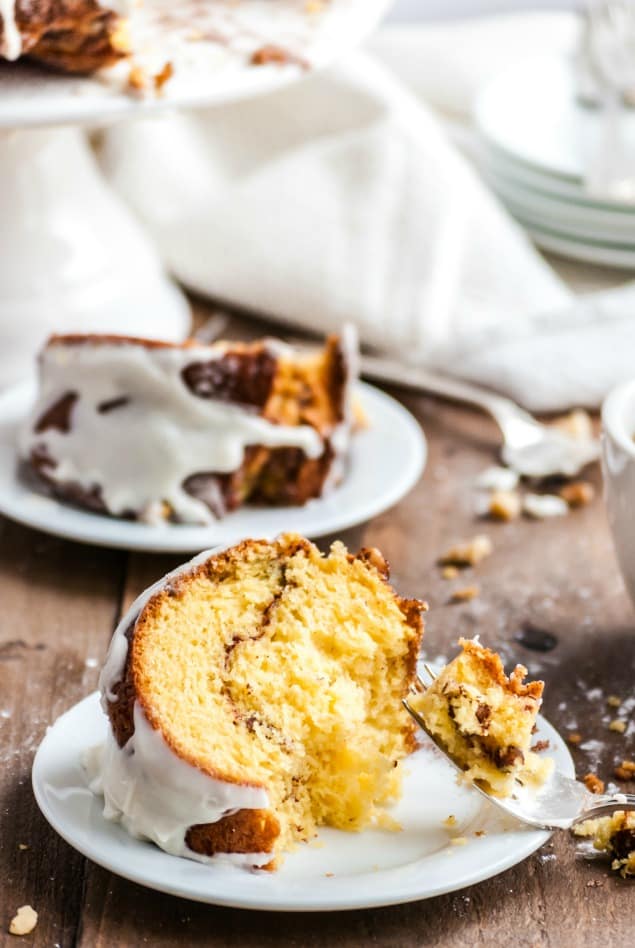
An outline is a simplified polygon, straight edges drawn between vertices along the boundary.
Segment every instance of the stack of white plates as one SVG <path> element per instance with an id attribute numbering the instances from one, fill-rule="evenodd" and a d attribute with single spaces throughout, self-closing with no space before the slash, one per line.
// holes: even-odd
<path id="1" fill-rule="evenodd" d="M 570 258 L 635 270 L 635 204 L 593 197 L 585 187 L 585 172 L 601 142 L 602 118 L 600 111 L 580 104 L 576 98 L 573 65 L 560 59 L 532 59 L 519 64 L 488 83 L 478 96 L 475 114 L 483 172 L 487 181 L 512 214 L 526 229 L 539 246 Z M 635 144 L 635 111 L 623 117 L 621 133 L 630 150 Z"/>

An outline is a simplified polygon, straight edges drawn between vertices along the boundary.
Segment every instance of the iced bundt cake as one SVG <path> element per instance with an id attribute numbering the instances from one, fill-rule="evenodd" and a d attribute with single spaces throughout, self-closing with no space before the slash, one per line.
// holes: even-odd
<path id="1" fill-rule="evenodd" d="M 120 820 L 133 835 L 152 840 L 169 852 L 203 860 L 223 854 L 247 865 L 273 868 L 277 855 L 312 837 L 321 824 L 354 831 L 382 821 L 383 808 L 400 795 L 401 762 L 416 745 L 412 722 L 400 703 L 413 678 L 422 629 L 423 602 L 399 598 L 388 582 L 388 566 L 379 551 L 366 549 L 353 556 L 338 542 L 326 556 L 300 536 L 286 534 L 273 541 L 246 540 L 227 550 L 206 552 L 153 586 L 135 602 L 116 630 L 100 681 L 103 706 L 111 723 L 108 741 L 87 760 L 94 790 L 105 796 L 105 815 Z"/>
<path id="2" fill-rule="evenodd" d="M 439 674 L 425 691 L 411 698 L 409 702 L 425 721 L 426 727 L 465 773 L 467 779 L 481 782 L 486 790 L 500 796 L 509 796 L 520 783 L 538 785 L 546 779 L 552 768 L 552 761 L 537 754 L 531 748 L 536 719 L 542 702 L 543 681 L 523 682 L 528 670 L 519 664 L 507 678 L 500 656 L 474 640 L 460 639 L 461 652 Z"/>
<path id="3" fill-rule="evenodd" d="M 120 15 L 128 6 L 124 0 L 115 0 L 103 4 L 95 0 L 0 0 L 0 56 L 13 61 L 23 55 L 28 55 L 68 72 L 87 73 L 112 64 L 127 54 L 128 50 L 123 20 Z"/>
<path id="4" fill-rule="evenodd" d="M 119 336 L 52 336 L 39 359 L 39 394 L 19 439 L 20 458 L 58 496 L 97 511 L 151 522 L 166 519 L 204 524 L 245 503 L 298 505 L 318 496 L 338 482 L 345 472 L 352 422 L 352 387 L 356 374 L 356 345 L 349 331 L 330 337 L 322 350 L 300 353 L 276 341 L 169 344 Z"/>

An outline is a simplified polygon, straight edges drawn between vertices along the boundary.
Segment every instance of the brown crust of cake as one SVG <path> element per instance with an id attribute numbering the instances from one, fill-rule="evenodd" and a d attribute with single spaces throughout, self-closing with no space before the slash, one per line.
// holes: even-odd
<path id="1" fill-rule="evenodd" d="M 90 73 L 100 68 L 111 65 L 126 55 L 127 51 L 117 41 L 117 34 L 121 21 L 116 13 L 99 4 L 96 0 L 20 0 L 16 0 L 16 24 L 22 38 L 22 55 L 28 55 L 54 68 L 73 73 Z M 4 24 L 0 29 L 0 36 L 4 34 Z"/>
<path id="2" fill-rule="evenodd" d="M 529 698 L 536 702 L 541 699 L 544 688 L 544 682 L 539 680 L 525 683 L 524 679 L 528 672 L 524 666 L 518 664 L 508 677 L 505 673 L 502 661 L 498 654 L 472 640 L 459 639 L 459 644 L 468 655 L 483 666 L 490 677 L 502 688 L 520 698 Z"/>
<path id="3" fill-rule="evenodd" d="M 159 729 L 159 722 L 136 685 L 142 672 L 135 654 L 135 641 L 153 621 L 164 600 L 168 598 L 179 598 L 193 579 L 207 575 L 221 576 L 225 570 L 231 570 L 232 564 L 262 546 L 269 547 L 268 541 L 247 539 L 228 550 L 212 556 L 204 563 L 170 581 L 150 599 L 130 625 L 126 633 L 129 645 L 122 679 L 112 688 L 116 699 L 108 703 L 108 713 L 114 736 L 119 746 L 123 747 L 134 733 L 133 708 L 137 701 L 152 728 Z M 270 811 L 244 809 L 211 824 L 200 824 L 187 830 L 186 841 L 194 851 L 206 855 L 225 852 L 271 852 L 279 831 L 275 826 L 277 819 Z M 403 697 L 407 692 L 409 682 L 414 680 L 417 659 L 424 629 L 422 614 L 428 607 L 422 601 L 400 598 L 389 583 L 389 565 L 378 550 L 362 549 L 356 556 L 350 555 L 350 560 L 359 559 L 377 572 L 391 589 L 407 623 L 414 631 L 406 662 L 406 678 Z M 171 750 L 192 766 L 202 770 L 209 776 L 219 780 L 228 780 L 228 775 L 215 768 L 201 768 L 198 761 L 179 752 L 164 734 L 165 740 Z M 312 548 L 312 543 L 297 536 L 280 553 L 287 557 L 303 550 L 308 554 Z M 417 746 L 415 723 L 408 718 L 404 725 L 404 740 L 407 751 L 412 752 Z M 223 847 L 234 844 L 246 847 L 242 849 L 228 849 Z M 262 788 L 263 784 L 255 781 L 244 785 Z M 267 813 L 271 816 L 266 821 L 262 815 Z"/>

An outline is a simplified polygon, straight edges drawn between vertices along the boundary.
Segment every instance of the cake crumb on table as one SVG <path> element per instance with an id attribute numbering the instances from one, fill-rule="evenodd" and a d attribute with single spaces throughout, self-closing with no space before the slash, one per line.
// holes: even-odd
<path id="1" fill-rule="evenodd" d="M 9 933 L 15 935 L 25 935 L 30 933 L 35 929 L 38 919 L 38 913 L 29 905 L 25 905 L 18 908 L 16 914 L 11 921 L 9 927 Z"/>
<path id="2" fill-rule="evenodd" d="M 587 773 L 583 779 L 584 784 L 591 793 L 596 794 L 600 794 L 604 792 L 605 788 L 605 784 L 595 773 Z"/>
<path id="3" fill-rule="evenodd" d="M 480 594 L 480 589 L 478 585 L 471 585 L 455 590 L 450 597 L 450 602 L 453 603 L 465 602 L 470 601 L 475 598 Z"/>
<path id="4" fill-rule="evenodd" d="M 439 562 L 443 565 L 453 565 L 458 567 L 475 566 L 493 552 L 493 545 L 489 537 L 485 535 L 477 535 L 467 541 L 461 541 L 448 549 L 440 558 Z"/>
<path id="5" fill-rule="evenodd" d="M 459 574 L 459 570 L 457 566 L 450 564 L 444 566 L 441 574 L 443 579 L 450 580 L 456 578 Z"/>
<path id="6" fill-rule="evenodd" d="M 595 489 L 592 484 L 586 481 L 577 481 L 565 485 L 560 489 L 559 494 L 562 499 L 567 503 L 569 507 L 580 507 L 585 506 L 592 502 L 595 496 Z"/>
<path id="7" fill-rule="evenodd" d="M 549 494 L 545 494 L 527 493 L 523 499 L 523 512 L 530 517 L 537 519 L 546 519 L 566 515 L 569 510 L 569 506 L 565 500 L 560 496 Z"/>
<path id="8" fill-rule="evenodd" d="M 521 512 L 522 506 L 521 496 L 515 491 L 496 490 L 491 495 L 489 499 L 488 512 L 489 516 L 496 520 L 508 522 L 518 518 Z"/>
<path id="9" fill-rule="evenodd" d="M 580 744 L 582 740 L 581 734 L 577 732 L 572 732 L 566 736 L 569 743 L 574 744 Z"/>
<path id="10" fill-rule="evenodd" d="M 622 703 L 622 699 L 615 695 L 609 695 L 606 700 L 607 706 L 615 708 L 620 707 Z"/>
<path id="11" fill-rule="evenodd" d="M 623 760 L 621 764 L 615 767 L 614 774 L 617 779 L 626 781 L 631 780 L 635 780 L 635 761 L 629 760 Z"/>
<path id="12" fill-rule="evenodd" d="M 625 720 L 617 718 L 611 721 L 608 726 L 610 731 L 611 731 L 623 734 L 626 731 L 627 723 Z"/>

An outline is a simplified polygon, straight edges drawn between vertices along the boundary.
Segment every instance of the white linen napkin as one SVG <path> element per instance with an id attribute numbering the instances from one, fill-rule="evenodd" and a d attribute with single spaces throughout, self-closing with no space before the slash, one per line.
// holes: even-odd
<path id="1" fill-rule="evenodd" d="M 132 205 L 157 243 L 167 267 L 189 287 L 288 323 L 320 332 L 337 329 L 347 319 L 357 324 L 362 341 L 411 363 L 424 363 L 503 391 L 533 410 L 560 410 L 576 403 L 595 407 L 612 384 L 633 374 L 630 355 L 635 341 L 635 290 L 630 289 L 583 303 L 575 299 L 449 141 L 437 117 L 412 88 L 432 97 L 432 49 L 448 48 L 430 43 L 426 27 L 392 30 L 374 41 L 375 55 L 356 53 L 342 65 L 269 96 L 206 111 L 115 126 L 105 134 L 100 161 L 112 183 Z M 469 108 L 469 91 L 478 84 L 463 79 L 446 97 L 454 116 Z M 470 60 L 456 26 L 454 53 L 457 62 Z M 574 34 L 569 19 L 557 42 L 569 44 Z M 485 33 L 475 31 L 482 63 Z M 493 47 L 505 47 L 499 22 Z M 383 43 L 391 68 L 377 61 Z"/>

